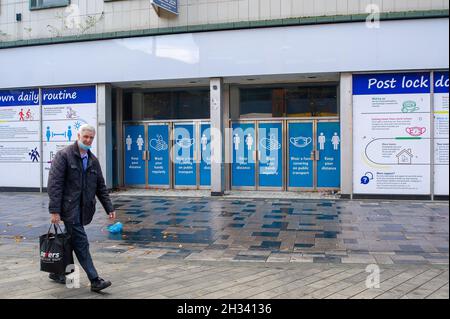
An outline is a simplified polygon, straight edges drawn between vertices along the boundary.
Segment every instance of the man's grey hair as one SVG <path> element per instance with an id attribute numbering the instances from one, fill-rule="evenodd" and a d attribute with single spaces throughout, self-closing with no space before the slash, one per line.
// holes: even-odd
<path id="1" fill-rule="evenodd" d="M 78 132 L 81 136 L 85 130 L 86 131 L 93 132 L 95 135 L 96 131 L 94 126 L 87 124 L 83 124 L 82 127 L 81 125 L 78 131 Z"/>

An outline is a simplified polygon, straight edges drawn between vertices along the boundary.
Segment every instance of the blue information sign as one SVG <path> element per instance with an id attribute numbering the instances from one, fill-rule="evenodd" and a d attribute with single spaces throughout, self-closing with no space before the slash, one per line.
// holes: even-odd
<path id="1" fill-rule="evenodd" d="M 174 136 L 175 140 L 174 149 L 174 165 L 175 185 L 180 186 L 194 186 L 197 184 L 196 179 L 196 165 L 194 158 L 195 145 L 196 143 L 194 133 L 194 124 L 177 124 L 174 128 Z"/>
<path id="2" fill-rule="evenodd" d="M 169 167 L 170 163 L 169 148 L 169 126 L 166 124 L 159 124 L 157 125 L 148 125 L 148 130 L 149 170 L 148 168 L 149 180 L 149 185 L 169 186 L 170 182 L 170 174 Z"/>
<path id="3" fill-rule="evenodd" d="M 52 88 L 42 89 L 42 104 L 45 105 L 78 104 L 96 103 L 96 86 L 83 86 L 81 87 L 74 87 Z"/>
<path id="4" fill-rule="evenodd" d="M 125 185 L 141 185 L 145 184 L 145 162 L 143 159 L 143 151 L 145 150 L 144 133 L 144 125 L 127 125 L 125 128 L 124 142 L 125 158 Z"/>
<path id="5" fill-rule="evenodd" d="M 446 72 L 435 72 L 434 75 L 434 92 L 437 93 L 449 93 L 449 73 L 448 71 Z"/>
<path id="6" fill-rule="evenodd" d="M 253 153 L 255 149 L 255 125 L 250 123 L 233 123 L 232 126 L 233 134 L 232 143 L 233 147 L 232 178 L 232 186 L 239 187 L 255 187 L 255 162 L 253 158 Z"/>
<path id="7" fill-rule="evenodd" d="M 311 155 L 314 147 L 313 138 L 313 123 L 288 123 L 289 156 L 288 163 L 289 161 L 289 187 L 312 188 L 314 179 L 313 172 L 313 162 Z"/>
<path id="8" fill-rule="evenodd" d="M 178 0 L 152 0 L 152 4 L 162 9 L 175 14 L 178 14 Z"/>
<path id="9" fill-rule="evenodd" d="M 353 76 L 353 94 L 356 95 L 392 94 L 409 94 L 430 93 L 431 85 L 430 80 L 430 73 L 390 73 L 388 74 L 362 74 Z"/>
<path id="10" fill-rule="evenodd" d="M 39 105 L 39 89 L 16 89 L 14 90 L 0 90 L 0 107 L 15 106 L 20 106 Z"/>
<path id="11" fill-rule="evenodd" d="M 339 123 L 333 122 L 319 122 L 317 125 L 317 149 L 319 152 L 319 159 L 317 163 L 317 188 L 340 188 L 340 150 L 341 146 L 340 133 L 340 127 Z"/>
<path id="12" fill-rule="evenodd" d="M 282 122 L 277 123 L 260 123 L 258 126 L 258 146 L 260 151 L 259 168 L 259 186 L 264 187 L 282 187 L 283 183 L 283 174 L 282 139 Z"/>
<path id="13" fill-rule="evenodd" d="M 200 186 L 211 186 L 211 147 L 210 143 L 211 139 L 211 133 L 210 124 L 201 124 L 200 131 L 200 149 L 201 153 L 200 170 Z"/>

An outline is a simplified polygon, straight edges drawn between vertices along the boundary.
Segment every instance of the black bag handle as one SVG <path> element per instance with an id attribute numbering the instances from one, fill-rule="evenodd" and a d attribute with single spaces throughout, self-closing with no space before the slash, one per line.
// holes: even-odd
<path id="1" fill-rule="evenodd" d="M 63 232 L 60 225 L 58 224 L 60 223 L 56 224 L 51 223 L 47 233 L 46 240 L 47 238 L 47 245 L 45 249 L 47 252 L 49 248 L 50 245 L 51 247 L 51 242 L 49 240 L 51 232 L 50 231 L 52 227 L 53 226 L 55 233 L 56 236 L 58 233 L 58 229 L 59 227 L 60 233 L 61 234 L 63 234 Z M 57 227 L 56 225 L 58 225 L 58 228 Z"/>
<path id="2" fill-rule="evenodd" d="M 54 227 L 55 235 L 57 235 L 58 234 L 57 227 L 56 225 L 58 225 L 58 227 L 60 231 L 61 235 L 63 232 L 60 225 L 58 224 L 60 223 L 56 224 L 56 223 L 54 224 L 53 222 L 52 225 L 51 223 L 47 233 L 47 239 L 48 239 L 51 233 L 50 230 L 52 226 Z"/>

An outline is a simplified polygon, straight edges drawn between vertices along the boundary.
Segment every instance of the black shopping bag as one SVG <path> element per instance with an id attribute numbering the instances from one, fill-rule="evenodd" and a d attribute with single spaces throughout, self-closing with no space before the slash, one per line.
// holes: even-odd
<path id="1" fill-rule="evenodd" d="M 50 232 L 52 226 L 51 224 L 47 233 L 39 237 L 40 245 L 40 270 L 46 272 L 64 275 L 66 272 L 66 266 L 74 263 L 70 238 L 69 234 L 62 231 L 60 225 L 53 224 L 54 229 L 54 233 Z"/>

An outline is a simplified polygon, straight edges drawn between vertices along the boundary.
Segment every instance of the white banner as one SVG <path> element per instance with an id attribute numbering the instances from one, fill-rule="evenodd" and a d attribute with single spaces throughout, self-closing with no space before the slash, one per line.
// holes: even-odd
<path id="1" fill-rule="evenodd" d="M 35 89 L 22 89 L 18 90 L 4 90 L 0 91 L 0 187 L 40 187 L 40 164 L 41 160 L 40 137 L 40 119 L 39 96 L 39 90 Z"/>
<path id="2" fill-rule="evenodd" d="M 449 195 L 449 72 L 436 72 L 434 76 L 435 87 L 434 88 L 434 159 L 434 191 L 435 195 Z"/>
<path id="3" fill-rule="evenodd" d="M 354 151 L 353 168 L 354 184 L 353 191 L 357 194 L 368 194 L 429 195 L 431 191 L 431 124 L 430 73 L 406 73 L 404 74 L 377 74 L 355 75 L 353 82 L 353 135 Z"/>
<path id="4" fill-rule="evenodd" d="M 42 128 L 43 146 L 43 159 L 44 163 L 43 174 L 43 187 L 47 187 L 48 177 L 52 161 L 57 152 L 65 147 L 74 143 L 77 139 L 77 133 L 80 126 L 84 124 L 89 124 L 93 126 L 97 129 L 97 115 L 96 92 L 95 86 L 88 86 L 84 87 L 72 87 L 44 89 L 42 93 L 43 97 L 43 124 Z M 96 155 L 97 146 L 96 139 L 94 139 L 91 151 Z"/>

